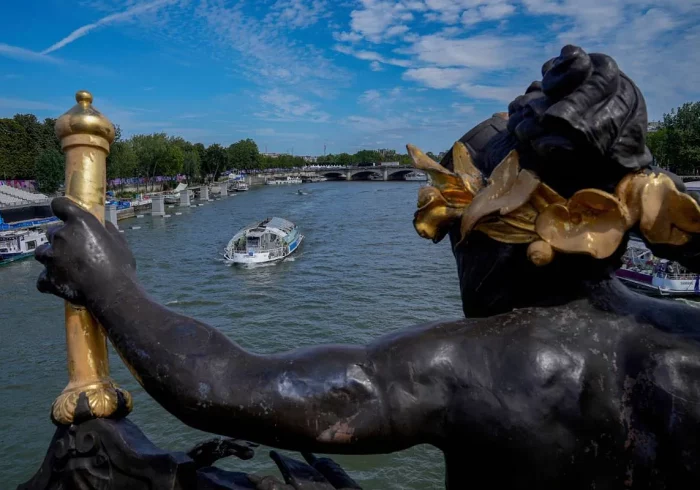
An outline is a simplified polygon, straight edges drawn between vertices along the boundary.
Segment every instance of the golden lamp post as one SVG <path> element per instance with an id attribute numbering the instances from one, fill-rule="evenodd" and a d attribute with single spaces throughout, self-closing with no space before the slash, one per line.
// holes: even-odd
<path id="1" fill-rule="evenodd" d="M 130 394 L 116 386 L 109 376 L 109 364 L 106 337 L 102 328 L 86 309 L 66 302 L 65 314 L 69 383 L 52 405 L 52 418 L 58 424 L 72 424 L 80 395 L 84 393 L 93 417 L 103 418 L 113 416 L 118 410 L 125 414 L 131 410 L 132 402 Z M 106 190 L 106 159 L 115 136 L 114 127 L 110 121 L 92 106 L 93 97 L 88 91 L 78 91 L 76 95 L 77 104 L 57 120 L 55 130 L 65 154 L 65 182 L 66 196 L 98 218 L 104 225 L 105 194 Z"/>

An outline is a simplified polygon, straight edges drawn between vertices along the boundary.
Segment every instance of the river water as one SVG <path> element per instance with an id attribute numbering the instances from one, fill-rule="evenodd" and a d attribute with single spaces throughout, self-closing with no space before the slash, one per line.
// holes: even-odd
<path id="1" fill-rule="evenodd" d="M 119 223 L 137 258 L 139 279 L 157 300 L 176 310 L 211 324 L 246 348 L 263 354 L 323 343 L 366 343 L 383 334 L 419 323 L 462 316 L 456 268 L 447 242 L 436 245 L 419 237 L 411 226 L 419 182 L 326 182 L 299 186 L 266 186 L 195 208 L 167 209 L 173 217 L 132 219 Z M 42 268 L 33 259 L 0 267 L 0 487 L 11 488 L 28 479 L 39 467 L 54 430 L 49 418 L 50 405 L 67 383 L 62 301 L 36 292 L 35 281 Z M 426 445 L 395 454 L 375 456 L 343 456 L 334 458 L 366 489 L 423 489 L 444 487 L 444 464 L 440 452 Z M 240 227 L 269 216 L 282 216 L 295 222 L 307 238 L 298 252 L 278 265 L 248 269 L 227 266 L 220 257 L 227 242 Z M 209 436 L 183 425 L 147 396 L 113 352 L 111 356 L 113 378 L 133 394 L 135 408 L 130 417 L 154 443 L 168 450 L 184 451 Z M 279 475 L 265 448 L 259 448 L 253 461 L 226 460 L 218 463 L 221 467 L 254 473 Z M 309 194 L 298 195 L 299 187 Z"/>

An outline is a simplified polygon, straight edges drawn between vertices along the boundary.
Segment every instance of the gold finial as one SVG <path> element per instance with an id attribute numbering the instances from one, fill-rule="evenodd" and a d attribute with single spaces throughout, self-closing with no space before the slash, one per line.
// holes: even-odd
<path id="1" fill-rule="evenodd" d="M 65 139 L 76 135 L 97 136 L 103 138 L 105 142 L 94 141 L 93 144 L 102 147 L 108 151 L 110 144 L 115 140 L 115 130 L 113 125 L 110 120 L 103 115 L 92 105 L 93 97 L 89 91 L 81 90 L 76 93 L 75 97 L 77 104 L 59 118 L 56 123 L 55 129 L 57 137 L 62 141 L 62 147 L 66 147 Z"/>
<path id="2" fill-rule="evenodd" d="M 77 92 L 76 93 L 76 102 L 80 103 L 84 103 L 86 105 L 91 105 L 93 101 L 93 97 L 91 93 L 89 91 L 81 90 Z"/>
<path id="3" fill-rule="evenodd" d="M 109 361 L 105 334 L 91 314 L 85 309 L 66 302 L 65 313 L 69 383 L 52 406 L 52 419 L 59 424 L 73 424 L 78 401 L 84 393 L 92 416 L 105 418 L 123 416 L 131 410 L 132 402 L 129 393 L 115 385 L 109 374 Z M 57 120 L 55 130 L 65 154 L 65 179 L 66 196 L 104 222 L 106 179 L 106 158 L 115 136 L 114 128 L 111 122 L 92 106 L 93 97 L 89 91 L 77 91 L 76 96 L 77 104 Z"/>

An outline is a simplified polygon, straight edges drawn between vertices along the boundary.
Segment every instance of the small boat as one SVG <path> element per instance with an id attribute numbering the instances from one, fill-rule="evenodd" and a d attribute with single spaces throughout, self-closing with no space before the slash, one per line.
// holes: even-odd
<path id="1" fill-rule="evenodd" d="M 275 179 L 267 180 L 266 183 L 268 185 L 276 185 L 297 184 L 301 184 L 303 183 L 301 178 L 299 177 L 289 177 L 289 176 L 285 178 L 287 179 Z"/>
<path id="2" fill-rule="evenodd" d="M 412 172 L 408 174 L 403 178 L 407 181 L 427 181 L 428 179 L 427 175 L 425 173 L 419 172 Z"/>
<path id="3" fill-rule="evenodd" d="M 683 297 L 700 297 L 700 275 L 691 272 L 679 264 L 668 260 L 656 258 L 641 240 L 633 236 L 629 242 L 627 250 L 623 257 L 623 266 L 616 271 L 616 276 L 629 287 L 650 296 Z"/>
<path id="4" fill-rule="evenodd" d="M 230 240 L 223 254 L 226 260 L 235 264 L 251 265 L 277 261 L 285 258 L 297 250 L 304 238 L 295 224 L 283 218 L 273 217 L 251 226 L 242 229 Z"/>
<path id="5" fill-rule="evenodd" d="M 167 204 L 178 204 L 180 201 L 180 193 L 187 190 L 188 184 L 180 183 L 172 192 L 164 195 L 164 202 Z"/>
<path id="6" fill-rule="evenodd" d="M 243 181 L 233 181 L 229 183 L 228 188 L 229 191 L 238 192 L 244 192 L 249 190 L 249 187 L 247 183 Z"/>
<path id="7" fill-rule="evenodd" d="M 37 247 L 47 242 L 46 233 L 39 229 L 24 229 L 20 230 L 0 232 L 0 265 L 4 265 L 8 263 L 24 259 L 32 256 Z"/>

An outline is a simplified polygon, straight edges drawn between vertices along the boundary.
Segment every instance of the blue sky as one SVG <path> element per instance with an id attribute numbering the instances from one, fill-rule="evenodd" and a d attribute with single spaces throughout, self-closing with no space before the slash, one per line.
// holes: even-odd
<path id="1" fill-rule="evenodd" d="M 262 151 L 317 155 L 323 152 L 354 152 L 364 148 L 391 148 L 403 151 L 409 142 L 436 153 L 447 148 L 468 129 L 493 113 L 506 110 L 508 102 L 540 76 L 540 66 L 568 43 L 614 56 L 624 71 L 636 81 L 646 97 L 651 120 L 684 102 L 700 99 L 700 0 L 295 0 L 105 0 L 83 1 L 55 0 L 5 1 L 0 8 L 0 117 L 31 111 L 41 117 L 56 117 L 71 106 L 76 89 L 92 90 L 96 106 L 129 135 L 163 131 L 195 142 L 228 144 L 247 137 L 255 139 Z"/>

